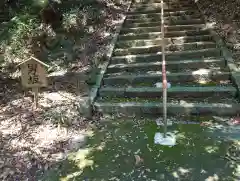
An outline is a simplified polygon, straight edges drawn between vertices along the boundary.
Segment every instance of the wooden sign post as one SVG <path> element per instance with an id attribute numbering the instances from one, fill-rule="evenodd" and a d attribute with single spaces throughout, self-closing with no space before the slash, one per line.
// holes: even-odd
<path id="1" fill-rule="evenodd" d="M 17 65 L 20 66 L 21 72 L 21 77 L 22 85 L 27 88 L 32 88 L 32 90 L 34 94 L 34 107 L 37 108 L 38 106 L 38 92 L 40 87 L 46 87 L 47 85 L 47 72 L 45 68 L 47 67 L 48 68 L 49 66 L 43 62 L 33 57 L 30 57 L 30 58 L 26 60 L 19 64 Z"/>

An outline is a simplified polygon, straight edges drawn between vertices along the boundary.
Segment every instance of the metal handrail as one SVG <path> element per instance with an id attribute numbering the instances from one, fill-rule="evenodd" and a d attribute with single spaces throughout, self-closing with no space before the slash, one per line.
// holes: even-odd
<path id="1" fill-rule="evenodd" d="M 164 5 L 163 0 L 161 0 L 161 30 L 162 48 L 162 80 L 163 96 L 163 114 L 164 130 L 164 137 L 166 137 L 167 127 L 167 84 L 166 69 L 165 52 L 165 45 L 164 26 Z"/>

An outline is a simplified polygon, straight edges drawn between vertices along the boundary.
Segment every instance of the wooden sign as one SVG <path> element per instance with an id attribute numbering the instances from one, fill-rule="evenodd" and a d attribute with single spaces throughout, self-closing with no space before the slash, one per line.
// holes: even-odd
<path id="1" fill-rule="evenodd" d="M 47 73 L 45 67 L 49 67 L 48 65 L 33 57 L 32 57 L 19 64 L 18 66 L 20 66 L 21 70 L 21 76 L 22 84 L 23 86 L 28 88 L 41 87 L 46 87 L 47 85 Z"/>
<path id="2" fill-rule="evenodd" d="M 21 77 L 22 85 L 27 88 L 32 88 L 34 93 L 34 97 L 35 107 L 37 107 L 38 99 L 38 89 L 41 87 L 46 87 L 47 85 L 47 73 L 45 68 L 50 66 L 33 57 L 32 57 L 28 59 L 17 65 L 20 66 L 21 72 Z"/>

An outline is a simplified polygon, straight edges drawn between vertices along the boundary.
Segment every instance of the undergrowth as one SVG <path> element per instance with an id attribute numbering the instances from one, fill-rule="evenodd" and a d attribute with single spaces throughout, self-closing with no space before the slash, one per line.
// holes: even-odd
<path id="1" fill-rule="evenodd" d="M 105 38 L 103 32 L 107 32 L 112 31 L 111 27 L 112 21 L 117 19 L 120 12 L 117 12 L 120 5 L 109 7 L 110 1 L 99 1 L 95 0 L 81 1 L 74 0 L 70 2 L 66 1 L 61 1 L 57 6 L 58 11 L 63 15 L 63 19 L 59 27 L 52 27 L 43 24 L 40 14 L 40 10 L 46 5 L 46 0 L 40 1 L 34 0 L 26 0 L 28 1 L 19 0 L 18 8 L 8 8 L 5 13 L 0 11 L 1 15 L 6 18 L 0 20 L 0 39 L 1 43 L 0 48 L 0 67 L 7 67 L 10 65 L 14 65 L 31 56 L 34 56 L 48 63 L 52 66 L 54 65 L 67 67 L 76 60 L 78 64 L 80 60 L 86 64 L 93 64 L 92 60 L 96 57 L 99 58 L 98 54 L 101 50 L 100 46 L 104 45 Z M 57 42 L 60 46 L 54 49 L 49 49 L 43 46 L 43 41 Z M 48 36 L 46 40 L 40 39 L 44 33 Z M 55 62 L 59 60 L 59 56 L 61 63 Z M 69 39 L 68 43 L 67 41 L 61 39 Z M 90 55 L 86 60 L 84 58 Z M 115 2 L 113 3 L 117 4 L 119 3 Z"/>

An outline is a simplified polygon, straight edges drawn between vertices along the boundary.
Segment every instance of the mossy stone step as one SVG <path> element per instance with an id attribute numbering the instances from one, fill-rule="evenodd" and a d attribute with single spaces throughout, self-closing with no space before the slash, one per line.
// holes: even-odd
<path id="1" fill-rule="evenodd" d="M 229 72 L 217 72 L 211 71 L 209 72 L 188 72 L 172 73 L 168 73 L 167 75 L 167 79 L 169 83 L 173 86 L 179 85 L 184 86 L 205 86 L 226 85 L 230 84 L 230 81 L 231 77 Z M 162 81 L 162 75 L 159 71 L 159 73 L 145 74 L 120 75 L 106 74 L 103 79 L 103 86 L 130 86 L 134 87 L 145 86 L 155 86 L 156 83 Z"/>
<path id="2" fill-rule="evenodd" d="M 177 13 L 169 12 L 165 12 L 163 18 L 164 16 L 164 20 L 171 19 L 179 19 L 184 20 L 200 18 L 202 17 L 200 13 L 194 12 L 189 12 L 189 11 L 185 13 Z M 126 19 L 126 21 L 129 20 L 141 21 L 156 20 L 161 20 L 161 13 L 152 13 L 150 14 L 146 14 L 132 15 L 128 15 Z"/>
<path id="3" fill-rule="evenodd" d="M 194 43 L 176 44 L 169 44 L 165 45 L 165 51 L 183 51 L 201 49 L 212 48 L 216 48 L 216 44 L 213 42 L 196 42 Z M 118 56 L 136 54 L 155 53 L 160 51 L 162 47 L 161 45 L 157 45 L 153 46 L 143 46 L 139 47 L 123 48 L 124 49 L 116 48 L 114 51 L 113 56 Z"/>
<path id="4" fill-rule="evenodd" d="M 156 4 L 158 5 L 154 4 L 155 5 L 151 4 L 148 4 L 150 5 L 145 5 L 131 6 L 129 11 L 132 12 L 145 12 L 145 11 L 149 12 L 153 11 L 157 11 L 161 12 L 161 4 Z M 162 6 L 164 7 L 164 11 L 168 12 L 170 11 L 172 12 L 177 11 L 181 9 L 182 10 L 191 10 L 196 9 L 197 11 L 197 6 L 194 6 L 190 4 L 166 4 L 166 3 Z"/>
<path id="5" fill-rule="evenodd" d="M 157 13 L 161 12 L 161 7 L 155 7 L 157 8 L 151 7 L 147 8 L 140 8 L 128 11 L 128 15 L 131 14 L 140 14 L 145 13 L 143 14 L 153 13 Z M 166 8 L 165 7 L 164 12 L 179 12 L 180 9 L 178 8 Z M 193 9 L 193 7 L 183 7 L 182 6 L 181 11 L 192 11 Z M 197 10 L 197 9 L 198 8 L 194 9 Z"/>
<path id="6" fill-rule="evenodd" d="M 140 3 L 139 4 L 141 3 L 142 4 L 148 4 L 157 3 L 161 3 L 161 0 L 134 0 L 134 3 L 136 4 Z M 184 3 L 194 4 L 194 1 L 188 0 L 179 0 L 176 2 L 177 1 L 170 2 L 172 1 L 168 1 L 168 3 L 181 3 L 179 4 Z"/>
<path id="7" fill-rule="evenodd" d="M 168 25 L 164 26 L 166 32 L 175 31 L 196 31 L 205 30 L 207 29 L 205 24 L 192 24 L 190 25 Z M 135 33 L 142 33 L 155 32 L 159 32 L 161 30 L 161 26 L 160 25 L 158 26 L 149 27 L 145 27 L 127 28 L 123 28 L 120 33 L 120 34 Z"/>
<path id="8" fill-rule="evenodd" d="M 183 20 L 179 20 L 169 19 L 165 21 L 164 20 L 164 25 L 181 25 L 198 24 L 204 24 L 204 20 L 202 19 L 195 19 Z M 130 21 L 130 23 L 126 21 L 123 26 L 125 28 L 143 27 L 159 26 L 161 25 L 161 21 L 151 22 L 135 23 L 131 23 Z"/>
<path id="9" fill-rule="evenodd" d="M 206 49 L 196 50 L 189 51 L 185 51 L 165 52 L 166 59 L 169 61 L 175 60 L 179 60 L 191 59 L 207 57 L 218 57 L 221 55 L 221 51 L 219 49 L 215 48 L 210 48 Z M 152 54 L 145 54 L 133 55 L 119 56 L 115 56 L 111 58 L 111 62 L 112 64 L 123 63 L 139 63 L 149 61 L 147 62 L 162 61 L 162 54 L 159 50 L 159 52 Z"/>
<path id="10" fill-rule="evenodd" d="M 167 16 L 165 17 L 170 16 L 182 16 L 191 15 L 198 14 L 198 15 L 201 14 L 197 11 L 193 11 L 187 10 L 189 11 L 183 10 L 179 10 L 181 11 L 169 12 L 164 12 L 164 17 Z M 128 14 L 127 17 L 130 18 L 142 19 L 143 18 L 150 18 L 157 17 L 161 16 L 161 12 L 157 12 L 152 13 L 148 13 L 132 14 Z"/>
<path id="11" fill-rule="evenodd" d="M 140 34 L 135 33 L 121 34 L 119 35 L 118 40 L 127 40 L 125 41 L 132 40 L 150 39 L 152 39 L 161 38 L 162 34 L 161 32 L 151 32 L 147 33 L 138 33 Z M 167 32 L 163 35 L 165 35 L 165 38 L 177 37 L 188 36 L 193 36 L 206 35 L 210 35 L 210 31 L 208 30 L 198 30 L 200 31 L 192 30 L 188 30 L 184 31 L 175 31 Z"/>
<path id="12" fill-rule="evenodd" d="M 221 97 L 225 97 L 232 98 L 236 96 L 237 94 L 237 90 L 235 87 L 231 86 L 217 86 L 199 87 L 177 86 L 173 86 L 175 87 L 168 88 L 167 92 L 168 96 L 168 98 L 173 99 L 183 99 L 181 98 L 193 99 L 196 101 L 200 101 L 204 98 L 209 97 L 213 100 L 219 100 L 216 98 Z M 152 87 L 101 87 L 99 91 L 99 95 L 102 97 L 117 97 L 132 98 L 136 97 L 141 98 L 155 98 L 162 97 L 162 88 Z"/>
<path id="13" fill-rule="evenodd" d="M 161 2 L 151 2 L 153 3 L 149 2 L 151 3 L 133 3 L 131 7 L 147 7 L 151 6 L 154 7 L 158 7 L 160 6 L 161 8 Z M 174 6 L 174 7 L 178 6 L 182 7 L 180 6 L 192 6 L 192 4 L 188 2 L 184 2 L 184 1 L 182 2 L 178 4 L 177 4 L 174 2 L 163 2 L 164 6 L 165 7 L 171 5 L 169 6 Z"/>
<path id="14" fill-rule="evenodd" d="M 181 115 L 186 115 L 184 116 L 193 115 L 197 115 L 202 116 L 206 115 L 211 116 L 209 115 L 220 116 L 231 116 L 239 114 L 240 110 L 240 104 L 236 103 L 227 103 L 223 100 L 221 104 L 221 101 L 213 103 L 207 103 L 201 102 L 197 103 L 193 102 L 178 101 L 178 103 L 172 103 L 168 102 L 167 105 L 167 109 L 168 115 L 178 116 Z M 105 113 L 109 113 L 111 114 L 116 113 L 120 113 L 133 116 L 138 115 L 149 115 L 158 114 L 162 115 L 163 111 L 163 106 L 162 101 L 154 102 L 153 101 L 147 102 L 140 102 L 136 101 L 128 102 L 124 100 L 123 100 L 119 102 L 115 102 L 115 103 L 110 101 L 106 102 L 100 102 L 98 101 L 94 103 L 95 110 Z"/>
<path id="15" fill-rule="evenodd" d="M 200 19 L 201 17 L 201 15 L 199 14 L 193 14 L 193 15 L 177 16 L 172 16 L 164 17 L 164 21 L 179 21 L 195 19 Z M 139 23 L 154 22 L 160 22 L 161 20 L 161 16 L 157 16 L 159 17 L 144 18 L 138 19 L 131 18 L 127 18 L 125 21 L 125 23 Z"/>
<path id="16" fill-rule="evenodd" d="M 172 73 L 181 72 L 194 71 L 199 70 L 204 68 L 206 69 L 219 71 L 220 70 L 224 70 L 224 68 L 227 68 L 225 61 L 222 59 L 208 59 L 210 60 L 205 59 L 205 61 L 197 60 L 198 59 L 190 61 L 185 60 L 179 61 L 173 61 L 169 62 L 166 64 L 166 68 L 167 72 Z M 113 64 L 109 65 L 107 69 L 107 73 L 117 73 L 124 72 L 131 73 L 140 72 L 161 71 L 162 69 L 162 63 L 161 61 L 155 62 L 147 62 L 146 60 L 146 63 L 142 63 L 122 64 Z"/>
<path id="17" fill-rule="evenodd" d="M 148 3 L 133 3 L 131 7 L 147 7 L 151 6 L 153 7 L 157 7 L 161 6 L 162 3 L 160 2 L 152 2 Z M 182 6 L 180 5 L 188 6 L 192 6 L 192 3 L 186 2 L 182 1 L 184 2 L 178 3 L 169 1 L 167 2 L 164 1 L 163 3 L 165 8 L 167 6 L 171 6 L 171 5 L 175 7 L 176 6 Z"/>
<path id="18" fill-rule="evenodd" d="M 115 48 L 124 48 L 142 46 L 147 46 L 158 45 L 162 44 L 162 40 L 161 38 L 157 38 L 155 39 L 148 39 L 130 40 L 118 40 L 115 45 Z M 181 44 L 194 42 L 205 41 L 213 41 L 213 36 L 209 35 L 201 35 L 197 36 L 189 36 L 173 37 L 165 38 L 165 40 L 164 40 L 166 45 L 169 44 Z"/>
<path id="19" fill-rule="evenodd" d="M 170 103 L 174 104 L 178 104 L 182 102 L 193 103 L 216 103 L 221 103 L 221 104 L 225 103 L 229 104 L 234 103 L 232 104 L 237 104 L 240 102 L 232 96 L 224 97 L 220 97 L 216 95 L 215 97 L 208 97 L 202 98 L 199 100 L 194 99 L 196 98 L 188 97 L 183 98 L 185 97 L 172 98 L 168 97 L 167 102 Z M 127 103 L 131 102 L 142 103 L 152 103 L 150 102 L 156 103 L 160 103 L 163 101 L 162 97 L 152 97 L 148 98 L 136 97 L 130 97 L 130 98 L 118 96 L 107 96 L 101 97 L 99 96 L 97 100 L 98 103 L 102 102 L 102 103 L 106 102 L 117 103 L 121 103 L 125 102 Z"/>

